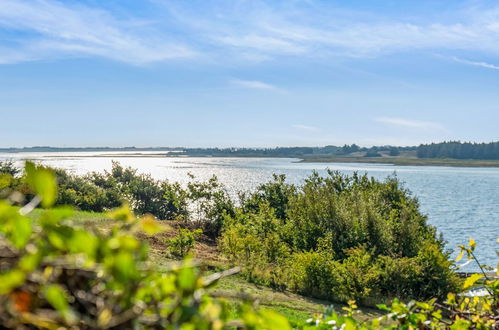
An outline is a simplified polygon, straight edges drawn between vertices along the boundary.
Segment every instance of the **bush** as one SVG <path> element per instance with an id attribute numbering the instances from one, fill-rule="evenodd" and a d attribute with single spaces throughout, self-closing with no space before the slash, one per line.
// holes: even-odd
<path id="1" fill-rule="evenodd" d="M 226 216 L 226 219 L 223 232 L 219 240 L 219 246 L 224 253 L 228 256 L 231 261 L 245 266 L 248 279 L 252 281 L 259 280 L 269 285 L 276 287 L 282 287 L 281 267 L 289 255 L 289 248 L 279 235 L 280 220 L 275 217 L 273 209 L 269 208 L 268 204 L 262 204 L 256 214 L 239 211 L 232 217 Z"/>
<path id="2" fill-rule="evenodd" d="M 192 180 L 188 185 L 188 196 L 191 206 L 192 211 L 191 218 L 197 225 L 203 228 L 204 233 L 213 238 L 219 237 L 226 216 L 234 216 L 234 203 L 225 189 L 219 182 L 215 175 L 206 182 L 195 181 L 195 176 L 190 175 Z"/>
<path id="3" fill-rule="evenodd" d="M 376 150 L 369 150 L 365 153 L 364 157 L 382 157 L 382 155 Z"/>
<path id="4" fill-rule="evenodd" d="M 339 265 L 326 254 L 317 252 L 303 252 L 299 253 L 294 253 L 291 257 L 287 266 L 288 269 L 292 269 L 287 278 L 287 283 L 290 288 L 302 294 L 323 299 L 335 299 L 339 300 L 335 288 L 340 287 L 340 281 L 338 269 Z"/>
<path id="5" fill-rule="evenodd" d="M 59 187 L 56 203 L 58 205 L 70 205 L 84 211 L 102 212 L 119 206 L 126 201 L 117 189 L 112 189 L 108 187 L 95 184 L 94 180 L 94 175 L 86 176 L 79 176 L 71 174 L 66 171 L 59 169 L 55 169 L 54 171 L 56 175 Z"/>
<path id="6" fill-rule="evenodd" d="M 261 185 L 257 187 L 256 191 L 248 195 L 244 194 L 241 195 L 241 205 L 245 212 L 254 213 L 258 212 L 260 205 L 267 203 L 274 211 L 276 217 L 280 219 L 287 219 L 287 212 L 291 198 L 296 195 L 296 187 L 285 182 L 286 178 L 285 175 L 279 175 L 273 174 L 273 179 L 269 182 Z"/>
<path id="7" fill-rule="evenodd" d="M 274 177 L 273 181 L 261 187 L 259 191 L 244 201 L 234 217 L 227 217 L 219 242 L 222 250 L 233 262 L 244 265 L 248 276 L 251 280 L 274 285 L 280 288 L 288 287 L 307 295 L 339 301 L 357 300 L 364 304 L 372 304 L 374 300 L 394 297 L 415 298 L 443 297 L 449 292 L 457 289 L 458 283 L 447 254 L 443 252 L 443 241 L 437 237 L 435 229 L 427 224 L 425 216 L 420 213 L 418 202 L 393 176 L 382 182 L 355 174 L 349 177 L 330 171 L 326 177 L 321 177 L 316 173 L 309 177 L 301 187 L 290 187 L 285 185 L 282 177 Z M 270 202 L 284 210 L 284 215 L 272 208 Z M 280 274 L 278 278 L 270 274 Z"/>
<path id="8" fill-rule="evenodd" d="M 493 269 L 479 263 L 474 256 L 475 242 L 471 239 L 468 246 L 460 246 L 461 252 L 457 260 L 466 254 L 470 260 L 474 260 L 482 272 L 473 274 L 465 280 L 461 288 L 466 291 L 480 281 L 487 294 L 483 296 L 476 296 L 471 298 L 466 295 L 457 295 L 449 292 L 445 300 L 438 300 L 434 298 L 427 301 L 412 301 L 405 303 L 397 299 L 388 304 L 379 304 L 378 308 L 387 312 L 381 317 L 368 321 L 360 322 L 353 317 L 357 312 L 355 302 L 349 300 L 349 306 L 342 309 L 347 313 L 342 314 L 330 309 L 320 317 L 308 319 L 301 326 L 306 329 L 329 329 L 333 328 L 364 329 L 379 329 L 383 327 L 393 329 L 499 329 L 499 320 L 497 316 L 499 312 L 499 279 L 487 276 L 484 271 Z M 499 277 L 499 272 L 496 272 Z"/>
<path id="9" fill-rule="evenodd" d="M 203 233 L 200 229 L 192 231 L 190 229 L 184 228 L 178 228 L 178 234 L 176 237 L 166 240 L 169 246 L 168 248 L 171 255 L 176 258 L 185 258 L 194 247 L 196 239 Z"/>
<path id="10" fill-rule="evenodd" d="M 106 172 L 103 177 L 94 174 L 94 183 L 104 182 L 106 190 L 117 190 L 119 195 L 129 203 L 133 210 L 138 214 L 151 214 L 159 219 L 170 220 L 183 219 L 188 215 L 187 192 L 177 183 L 171 184 L 166 181 L 159 181 L 155 180 L 149 175 L 141 174 L 137 174 L 137 170 L 130 168 L 124 168 L 114 161 L 111 172 Z"/>
<path id="11" fill-rule="evenodd" d="M 11 176 L 12 177 L 16 177 L 21 173 L 21 169 L 20 169 L 17 167 L 15 165 L 12 161 L 0 161 L 0 175 L 3 174 L 7 174 Z"/>

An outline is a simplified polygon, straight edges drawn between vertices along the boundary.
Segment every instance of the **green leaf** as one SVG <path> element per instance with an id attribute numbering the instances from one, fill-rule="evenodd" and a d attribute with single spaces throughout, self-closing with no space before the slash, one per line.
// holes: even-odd
<path id="1" fill-rule="evenodd" d="M 67 323 L 71 323 L 75 320 L 75 316 L 69 305 L 66 293 L 63 288 L 59 285 L 55 284 L 47 285 L 43 290 L 43 294 L 47 300 L 64 318 Z"/>
<path id="2" fill-rule="evenodd" d="M 20 248 L 24 247 L 28 242 L 32 232 L 31 220 L 27 218 L 21 216 L 14 219 L 12 219 L 14 226 L 12 233 L 11 239 L 15 247 Z"/>
<path id="3" fill-rule="evenodd" d="M 24 271 L 28 273 L 32 272 L 39 264 L 42 258 L 41 259 L 41 255 L 38 251 L 34 252 L 36 253 L 26 254 L 20 259 L 19 264 L 19 268 Z"/>
<path id="4" fill-rule="evenodd" d="M 69 305 L 67 300 L 66 295 L 63 289 L 60 285 L 52 284 L 47 286 L 46 286 L 43 293 L 48 302 L 57 310 L 60 312 L 64 312 L 69 309 Z"/>
<path id="5" fill-rule="evenodd" d="M 26 275 L 23 271 L 16 269 L 5 272 L 6 273 L 0 274 L 0 294 L 5 294 L 10 292 L 15 288 L 23 284 L 25 280 L 26 276 Z"/>
<path id="6" fill-rule="evenodd" d="M 133 214 L 130 209 L 128 205 L 124 204 L 119 208 L 113 210 L 107 213 L 107 215 L 111 218 L 115 220 L 119 220 L 124 221 L 130 223 L 136 220 L 135 216 Z"/>
<path id="7" fill-rule="evenodd" d="M 466 279 L 463 285 L 463 289 L 467 289 L 474 285 L 479 279 L 483 278 L 483 275 L 481 274 L 474 274 L 472 275 Z"/>
<path id="8" fill-rule="evenodd" d="M 13 177 L 9 174 L 0 174 L 0 189 L 3 189 L 9 186 L 11 182 L 12 178 Z"/>
<path id="9" fill-rule="evenodd" d="M 6 238 L 8 239 L 15 248 L 20 249 L 24 247 L 28 242 L 32 232 L 31 221 L 30 219 L 20 215 L 17 208 L 14 207 L 3 201 L 0 201 L 0 232 L 4 233 Z"/>
<path id="10" fill-rule="evenodd" d="M 471 323 L 470 321 L 461 319 L 454 322 L 450 327 L 450 329 L 454 330 L 458 330 L 469 329 L 471 325 Z"/>
<path id="11" fill-rule="evenodd" d="M 76 230 L 73 234 L 68 245 L 71 252 L 76 254 L 80 253 L 84 253 L 87 257 L 94 258 L 97 252 L 98 247 L 99 243 L 98 238 L 92 234 L 84 230 Z"/>
<path id="12" fill-rule="evenodd" d="M 280 329 L 282 330 L 291 329 L 290 325 L 287 319 L 283 316 L 273 311 L 267 310 L 261 310 L 259 314 L 262 318 L 263 324 L 264 322 L 264 328 L 271 329 Z"/>
<path id="13" fill-rule="evenodd" d="M 165 231 L 165 228 L 161 226 L 153 216 L 149 214 L 147 214 L 141 218 L 140 223 L 141 229 L 146 233 L 150 235 L 153 235 Z"/>
<path id="14" fill-rule="evenodd" d="M 39 166 L 37 166 L 32 162 L 26 162 L 25 168 L 26 174 L 26 180 L 29 185 L 42 200 L 42 207 L 49 207 L 53 205 L 56 199 L 57 195 L 57 191 L 56 176 L 50 169 Z"/>
<path id="15" fill-rule="evenodd" d="M 45 211 L 40 218 L 40 223 L 44 226 L 54 225 L 58 224 L 61 220 L 66 219 L 70 217 L 74 214 L 74 212 L 73 208 L 67 206 L 63 206 L 61 207 L 55 208 L 48 210 Z"/>
<path id="16" fill-rule="evenodd" d="M 391 309 L 385 304 L 380 304 L 376 305 L 377 308 L 381 310 L 387 311 L 391 311 Z"/>
<path id="17" fill-rule="evenodd" d="M 196 280 L 197 280 L 195 272 L 193 268 L 188 266 L 189 265 L 184 265 L 179 272 L 178 277 L 177 275 L 178 284 L 181 289 L 188 290 L 194 290 L 194 289 L 196 285 Z"/>

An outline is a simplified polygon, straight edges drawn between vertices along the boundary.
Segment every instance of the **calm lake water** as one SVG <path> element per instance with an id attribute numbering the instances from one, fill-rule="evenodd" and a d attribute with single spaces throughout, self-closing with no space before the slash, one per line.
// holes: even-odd
<path id="1" fill-rule="evenodd" d="M 186 158 L 114 156 L 109 153 L 87 152 L 77 153 L 36 153 L 0 154 L 0 160 L 9 159 L 20 162 L 25 159 L 33 159 L 51 166 L 67 169 L 79 174 L 95 171 L 110 170 L 113 159 L 125 166 L 131 166 L 158 179 L 163 179 L 185 183 L 189 181 L 188 172 L 200 179 L 208 179 L 215 174 L 233 195 L 238 191 L 251 190 L 261 183 L 268 181 L 274 173 L 286 175 L 289 183 L 300 184 L 314 169 L 323 175 L 327 168 L 349 174 L 356 171 L 381 179 L 395 173 L 408 189 L 419 198 L 422 211 L 428 215 L 429 222 L 435 226 L 448 242 L 447 247 L 454 250 L 457 245 L 466 243 L 471 236 L 477 241 L 479 257 L 483 263 L 496 266 L 497 260 L 495 251 L 499 249 L 499 244 L 495 241 L 499 236 L 499 168 L 463 168 L 441 167 L 401 166 L 370 164 L 298 163 L 297 159 L 279 158 Z M 468 265 L 462 270 L 472 270 L 474 266 Z"/>

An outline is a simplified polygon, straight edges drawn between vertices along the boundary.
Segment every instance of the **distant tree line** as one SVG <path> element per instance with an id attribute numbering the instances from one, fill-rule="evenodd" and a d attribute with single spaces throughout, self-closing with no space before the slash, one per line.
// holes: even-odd
<path id="1" fill-rule="evenodd" d="M 45 146 L 28 147 L 18 148 L 0 148 L 0 152 L 12 153 L 27 152 L 78 152 L 82 151 L 93 152 L 141 152 L 145 151 L 149 152 L 153 151 L 162 152 L 174 152 L 170 155 L 177 155 L 205 157 L 210 156 L 217 157 L 296 157 L 319 156 L 342 156 L 351 155 L 357 153 L 367 153 L 369 158 L 379 156 L 379 152 L 389 152 L 390 156 L 398 156 L 401 151 L 414 151 L 417 147 L 378 146 L 368 147 L 361 147 L 355 144 L 339 146 L 329 145 L 322 147 L 298 147 L 252 148 L 239 148 L 235 147 L 225 148 L 194 148 L 172 147 L 124 147 L 120 148 L 110 147 L 66 147 L 62 148 Z"/>
<path id="2" fill-rule="evenodd" d="M 287 147 L 265 148 L 189 148 L 184 150 L 184 155 L 193 156 L 216 156 L 225 157 L 229 156 L 238 157 L 244 156 L 251 157 L 296 157 L 319 156 L 341 156 L 354 155 L 357 153 L 361 153 L 367 157 L 379 157 L 381 152 L 386 152 L 391 156 L 399 156 L 401 151 L 415 151 L 417 147 L 381 146 L 375 146 L 368 148 L 359 146 L 355 144 L 339 146 L 330 145 L 322 147 Z"/>
<path id="3" fill-rule="evenodd" d="M 133 147 L 114 148 L 110 147 L 64 148 L 58 148 L 43 146 L 19 148 L 0 148 L 0 152 L 14 153 L 19 152 L 67 152 L 90 151 L 117 152 L 122 151 L 131 152 L 152 151 L 165 152 L 165 156 L 174 156 L 179 155 L 197 157 L 278 157 L 301 158 L 345 157 L 377 157 L 388 156 L 395 157 L 400 156 L 402 152 L 416 152 L 417 158 L 439 158 L 492 160 L 499 159 L 499 142 L 483 143 L 452 141 L 439 143 L 423 144 L 416 146 L 409 146 L 405 147 L 388 145 L 383 146 L 361 147 L 355 144 L 339 146 L 329 145 L 322 147 L 286 147 L 264 148 L 194 148 L 172 147 L 149 147 L 145 148 Z"/>
<path id="4" fill-rule="evenodd" d="M 417 158 L 443 158 L 466 159 L 475 159 L 490 160 L 499 159 L 499 142 L 483 143 L 477 143 L 454 141 L 447 142 L 427 144 L 421 145 L 417 147 Z"/>

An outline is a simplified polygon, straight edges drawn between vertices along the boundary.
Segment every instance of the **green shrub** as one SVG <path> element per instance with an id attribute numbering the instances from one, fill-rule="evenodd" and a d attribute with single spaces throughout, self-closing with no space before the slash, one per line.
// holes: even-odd
<path id="1" fill-rule="evenodd" d="M 10 161 L 0 161 L 0 175 L 3 174 L 7 174 L 11 176 L 12 177 L 16 177 L 21 173 L 21 169 L 15 166 L 14 162 Z"/>
<path id="2" fill-rule="evenodd" d="M 319 298 L 332 300 L 335 299 L 339 300 L 337 294 L 336 290 L 340 285 L 340 281 L 338 269 L 340 265 L 337 261 L 332 260 L 327 254 L 316 252 L 303 252 L 299 253 L 294 253 L 286 266 L 293 271 L 288 273 L 287 280 L 288 287 L 302 294 Z"/>
<path id="3" fill-rule="evenodd" d="M 245 266 L 247 276 L 249 280 L 254 281 L 258 279 L 262 282 L 275 287 L 282 287 L 281 267 L 289 255 L 290 249 L 280 236 L 279 231 L 281 220 L 275 217 L 273 209 L 269 208 L 267 204 L 262 204 L 256 214 L 239 211 L 232 217 L 226 216 L 224 228 L 223 232 L 219 240 L 219 245 L 221 249 L 229 258 L 233 262 L 241 264 Z"/>
<path id="4" fill-rule="evenodd" d="M 497 329 L 499 325 L 499 320 L 497 316 L 499 312 L 499 279 L 493 277 L 492 274 L 486 275 L 485 270 L 492 270 L 492 268 L 479 263 L 474 254 L 475 244 L 474 240 L 470 240 L 469 246 L 460 246 L 461 252 L 457 259 L 457 262 L 463 255 L 467 255 L 468 259 L 475 261 L 482 272 L 473 274 L 465 280 L 460 289 L 467 290 L 472 287 L 479 281 L 488 294 L 481 296 L 476 296 L 472 298 L 465 295 L 457 295 L 450 292 L 445 299 L 438 300 L 434 298 L 427 301 L 410 301 L 405 303 L 396 298 L 390 304 L 379 304 L 378 308 L 387 312 L 383 316 L 367 321 L 360 321 L 354 317 L 358 312 L 357 307 L 354 301 L 348 301 L 349 306 L 343 308 L 343 314 L 330 309 L 320 317 L 311 318 L 303 322 L 301 329 L 378 329 L 382 328 L 395 329 Z M 495 274 L 499 276 L 497 269 Z M 432 254 L 431 248 L 429 254 Z"/>
<path id="5" fill-rule="evenodd" d="M 94 176 L 94 183 L 102 182 L 107 185 L 106 190 L 117 190 L 121 198 L 125 199 L 137 214 L 151 214 L 159 219 L 170 220 L 183 219 L 188 215 L 187 192 L 177 183 L 171 184 L 166 181 L 160 181 L 153 179 L 150 175 L 142 174 L 138 174 L 136 169 L 129 168 L 125 168 L 113 161 L 113 166 L 111 172 L 106 172 L 103 177 Z"/>
<path id="6" fill-rule="evenodd" d="M 386 299 L 391 297 L 416 298 L 443 297 L 446 293 L 457 289 L 458 282 L 447 254 L 443 252 L 443 244 L 433 227 L 427 224 L 425 216 L 420 213 L 418 202 L 393 176 L 382 182 L 355 174 L 347 176 L 331 171 L 324 178 L 315 173 L 300 187 L 286 186 L 282 177 L 276 177 L 268 184 L 261 186 L 258 192 L 243 200 L 243 204 L 233 217 L 227 217 L 219 242 L 222 250 L 233 262 L 244 265 L 250 280 L 274 285 L 281 288 L 288 287 L 307 295 L 339 301 L 357 300 L 364 304 L 372 304 L 378 298 Z M 272 202 L 286 212 L 282 218 L 271 206 Z M 279 274 L 279 280 L 271 274 Z"/>
<path id="7" fill-rule="evenodd" d="M 285 175 L 281 175 L 273 174 L 272 180 L 267 183 L 259 185 L 255 191 L 249 194 L 241 194 L 240 196 L 242 208 L 243 208 L 245 212 L 254 213 L 258 212 L 261 205 L 266 203 L 273 209 L 276 217 L 280 219 L 286 219 L 290 199 L 296 195 L 296 187 L 285 182 L 286 178 Z"/>
<path id="8" fill-rule="evenodd" d="M 196 181 L 194 176 L 190 174 L 191 180 L 187 186 L 188 194 L 188 198 L 191 205 L 191 219 L 199 226 L 203 228 L 204 233 L 213 238 L 219 237 L 226 216 L 233 216 L 235 211 L 234 203 L 227 192 L 224 186 L 220 184 L 216 176 L 214 176 L 205 182 Z"/>
<path id="9" fill-rule="evenodd" d="M 169 251 L 171 255 L 177 258 L 182 258 L 186 257 L 193 248 L 194 248 L 196 239 L 202 234 L 202 231 L 198 229 L 193 231 L 187 228 L 178 228 L 178 235 L 175 237 L 167 240 L 168 246 Z"/>

